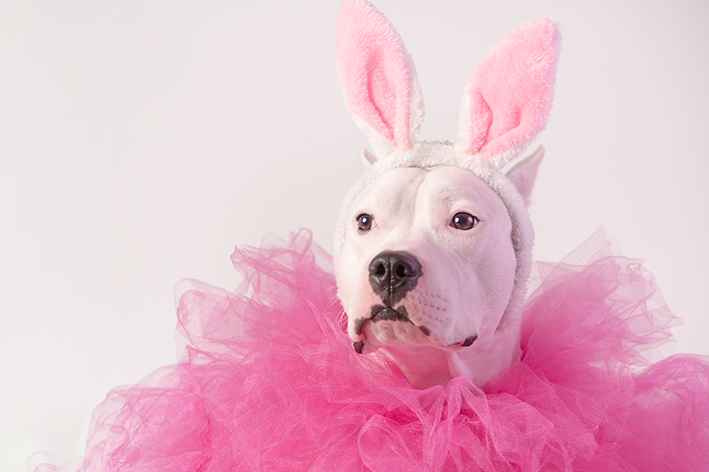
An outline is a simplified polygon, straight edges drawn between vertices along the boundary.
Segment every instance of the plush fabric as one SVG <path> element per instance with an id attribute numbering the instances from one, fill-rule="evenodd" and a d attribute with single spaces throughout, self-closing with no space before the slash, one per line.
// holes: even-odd
<path id="1" fill-rule="evenodd" d="M 309 232 L 301 231 L 286 242 L 270 236 L 261 248 L 239 248 L 231 258 L 246 281 L 234 293 L 194 281 L 183 283 L 178 308 L 178 337 L 183 353 L 177 365 L 159 370 L 135 386 L 114 390 L 94 412 L 83 472 L 146 471 L 390 471 L 702 471 L 709 462 L 709 362 L 696 356 L 673 356 L 652 364 L 671 337 L 669 328 L 678 322 L 664 304 L 651 276 L 638 261 L 611 254 L 599 233 L 561 264 L 537 263 L 536 287 L 526 303 L 522 334 L 523 359 L 507 368 L 482 391 L 461 376 L 442 386 L 417 391 L 385 356 L 357 356 L 347 338 L 342 310 L 336 299 L 329 255 L 311 243 Z M 34 472 L 59 470 L 46 463 Z"/>
<path id="2" fill-rule="evenodd" d="M 454 146 L 472 155 L 479 154 L 498 163 L 507 161 L 507 156 L 520 152 L 545 127 L 552 104 L 557 62 L 560 49 L 560 35 L 555 23 L 543 18 L 534 18 L 511 33 L 491 50 L 488 54 L 474 69 L 466 87 L 459 125 L 459 137 Z"/>
<path id="3" fill-rule="evenodd" d="M 355 118 L 371 140 L 392 144 L 381 151 L 375 143 L 375 152 L 379 150 L 382 157 L 394 149 L 409 149 L 413 143 L 423 118 L 423 105 L 415 69 L 408 53 L 396 30 L 382 14 L 367 2 L 362 0 L 345 0 L 341 6 L 336 31 L 336 47 L 338 71 L 347 103 Z"/>

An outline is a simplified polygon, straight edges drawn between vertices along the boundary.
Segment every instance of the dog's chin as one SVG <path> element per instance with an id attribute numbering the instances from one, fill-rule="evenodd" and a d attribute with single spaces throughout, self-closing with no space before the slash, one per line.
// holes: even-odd
<path id="1" fill-rule="evenodd" d="M 359 342 L 364 343 L 362 353 L 371 352 L 380 348 L 390 346 L 399 346 L 407 344 L 434 346 L 434 342 L 418 327 L 408 321 L 400 320 L 389 320 L 385 319 L 376 321 L 368 320 L 364 324 L 362 330 L 363 339 Z"/>
<path id="2" fill-rule="evenodd" d="M 418 326 L 409 319 L 405 310 L 388 307 L 374 307 L 372 316 L 367 319 L 361 319 L 355 323 L 357 335 L 354 340 L 354 347 L 356 351 L 363 354 L 375 351 L 381 348 L 394 347 L 406 350 L 408 346 L 414 351 L 422 347 L 434 348 L 451 352 L 456 352 L 469 346 L 475 341 L 476 335 L 452 344 L 440 341 L 437 336 L 424 326 Z"/>
<path id="3" fill-rule="evenodd" d="M 374 322 L 367 320 L 362 327 L 362 335 L 354 343 L 355 350 L 361 354 L 371 353 L 381 348 L 396 348 L 400 350 L 410 349 L 415 352 L 422 348 L 433 348 L 441 351 L 452 352 L 457 352 L 467 348 L 476 340 L 477 336 L 472 336 L 457 343 L 449 344 L 438 342 L 433 336 L 425 333 L 418 327 L 407 321 L 390 321 L 390 320 Z"/>
<path id="4" fill-rule="evenodd" d="M 435 343 L 430 339 L 430 330 L 425 326 L 419 326 L 410 319 L 407 309 L 403 304 L 395 308 L 390 306 L 375 304 L 367 310 L 368 317 L 355 319 L 352 326 L 355 336 L 355 349 L 359 352 L 364 352 L 363 346 L 367 346 L 365 351 L 370 352 L 381 347 L 397 344 L 425 344 L 430 345 Z"/>

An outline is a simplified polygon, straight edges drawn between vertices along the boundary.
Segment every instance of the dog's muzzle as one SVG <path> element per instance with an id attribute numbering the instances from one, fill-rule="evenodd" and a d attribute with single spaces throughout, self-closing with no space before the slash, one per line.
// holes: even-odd
<path id="1" fill-rule="evenodd" d="M 380 297 L 384 305 L 376 305 L 372 307 L 371 317 L 358 319 L 355 324 L 355 331 L 358 335 L 362 334 L 363 325 L 367 322 L 390 321 L 399 321 L 409 323 L 419 328 L 427 336 L 431 335 L 428 327 L 415 325 L 409 318 L 405 306 L 392 307 L 404 298 L 407 293 L 416 287 L 418 280 L 423 274 L 421 265 L 415 256 L 405 251 L 384 251 L 373 258 L 369 266 L 369 280 L 374 293 Z M 468 347 L 476 340 L 478 336 L 471 336 L 448 347 L 452 348 Z M 357 353 L 362 354 L 364 349 L 364 340 L 354 342 L 354 348 Z"/>

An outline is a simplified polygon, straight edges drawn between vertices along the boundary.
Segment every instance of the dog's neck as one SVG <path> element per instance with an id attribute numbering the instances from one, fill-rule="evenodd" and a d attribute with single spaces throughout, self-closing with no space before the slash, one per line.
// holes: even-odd
<path id="1" fill-rule="evenodd" d="M 521 354 L 520 340 L 521 336 L 521 317 L 516 317 L 516 319 L 499 326 L 493 337 L 481 339 L 468 349 L 460 351 L 451 355 L 450 362 L 456 376 L 464 376 L 471 380 L 477 387 L 484 388 L 489 381 L 512 363 L 520 360 Z"/>
<path id="2" fill-rule="evenodd" d="M 414 346 L 416 347 L 392 347 L 394 346 L 381 349 L 399 368 L 415 388 L 424 389 L 436 385 L 446 385 L 448 381 L 457 376 L 452 370 L 452 366 L 450 354 L 434 347 Z"/>

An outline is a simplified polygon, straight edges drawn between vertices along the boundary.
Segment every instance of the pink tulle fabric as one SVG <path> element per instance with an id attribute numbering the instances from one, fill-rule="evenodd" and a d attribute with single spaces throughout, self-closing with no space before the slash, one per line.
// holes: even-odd
<path id="1" fill-rule="evenodd" d="M 537 263 L 536 288 L 527 299 L 522 336 L 523 359 L 506 369 L 482 391 L 461 377 L 445 385 L 417 391 L 382 354 L 357 355 L 345 333 L 345 316 L 337 298 L 330 257 L 311 242 L 310 232 L 300 231 L 286 242 L 269 238 L 261 248 L 238 249 L 231 258 L 245 281 L 235 293 L 194 281 L 184 282 L 178 309 L 178 336 L 183 353 L 178 365 L 161 369 L 133 387 L 113 390 L 94 413 L 83 470 L 88 471 L 425 471 L 705 471 L 709 462 L 709 362 L 699 356 L 675 355 L 651 364 L 671 338 L 669 328 L 677 321 L 666 307 L 652 279 L 638 261 L 612 255 L 605 240 L 598 234 L 560 264 Z M 581 264 L 569 262 L 583 255 Z M 35 471 L 50 470 L 45 464 Z"/>

